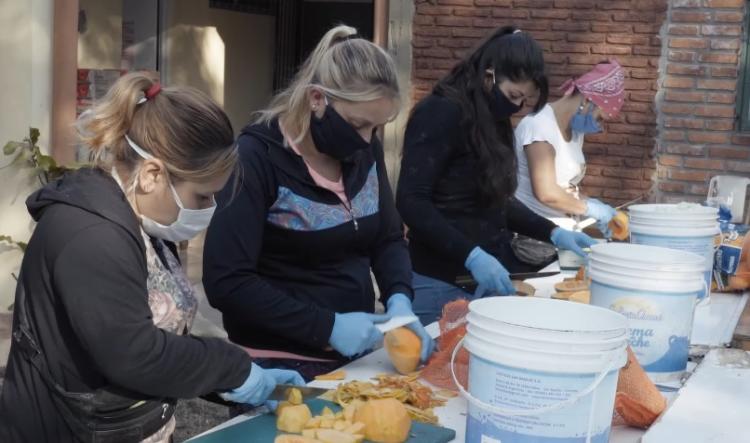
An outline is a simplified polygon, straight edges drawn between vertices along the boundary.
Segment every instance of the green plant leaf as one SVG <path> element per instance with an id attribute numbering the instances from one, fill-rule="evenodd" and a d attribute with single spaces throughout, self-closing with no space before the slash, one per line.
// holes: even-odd
<path id="1" fill-rule="evenodd" d="M 19 142 L 11 141 L 7 143 L 6 143 L 3 149 L 4 154 L 10 156 L 8 155 L 13 155 L 19 147 L 23 145 L 23 143 Z"/>
<path id="2" fill-rule="evenodd" d="M 29 127 L 29 137 L 32 144 L 35 145 L 38 141 L 40 134 L 39 128 L 35 128 L 31 127 L 30 129 Z"/>
<path id="3" fill-rule="evenodd" d="M 18 247 L 22 252 L 25 252 L 27 247 L 28 246 L 26 242 L 22 242 L 16 241 L 11 237 L 7 235 L 0 235 L 0 242 L 5 242 L 9 243 L 14 246 Z"/>
<path id="4" fill-rule="evenodd" d="M 46 172 L 50 172 L 54 169 L 58 168 L 56 161 L 50 156 L 39 153 L 37 156 L 37 164 L 40 169 Z"/>

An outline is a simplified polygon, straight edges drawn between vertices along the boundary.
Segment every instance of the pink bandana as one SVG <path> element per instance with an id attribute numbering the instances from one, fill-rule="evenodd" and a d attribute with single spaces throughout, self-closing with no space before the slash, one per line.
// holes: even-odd
<path id="1" fill-rule="evenodd" d="M 575 79 L 570 79 L 563 84 L 560 89 L 565 91 L 565 95 L 571 95 L 576 89 L 603 111 L 610 117 L 614 117 L 618 115 L 624 101 L 624 71 L 617 61 L 611 60 L 607 63 L 602 63 L 595 65 L 593 69 L 585 74 Z"/>

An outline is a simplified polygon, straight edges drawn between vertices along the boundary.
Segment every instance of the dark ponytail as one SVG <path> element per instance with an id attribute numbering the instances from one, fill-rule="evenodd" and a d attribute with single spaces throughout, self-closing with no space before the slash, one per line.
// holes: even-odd
<path id="1" fill-rule="evenodd" d="M 543 51 L 528 33 L 516 32 L 514 26 L 505 26 L 498 29 L 479 44 L 477 48 L 436 85 L 433 92 L 459 103 L 463 111 L 462 130 L 467 148 L 475 154 L 483 170 L 479 178 L 483 201 L 488 205 L 498 205 L 512 196 L 517 188 L 517 162 L 514 146 L 513 128 L 510 118 L 499 119 L 491 113 L 489 98 L 484 83 L 487 70 L 494 70 L 497 82 L 506 79 L 515 82 L 532 81 L 539 90 L 539 98 L 534 108 L 535 112 L 545 106 L 548 98 L 548 83 L 544 68 Z"/>

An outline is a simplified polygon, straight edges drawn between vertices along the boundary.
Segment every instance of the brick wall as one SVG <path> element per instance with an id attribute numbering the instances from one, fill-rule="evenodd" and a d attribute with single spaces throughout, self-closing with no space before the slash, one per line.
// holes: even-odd
<path id="1" fill-rule="evenodd" d="M 413 31 L 413 76 L 414 98 L 419 99 L 482 37 L 498 26 L 513 24 L 534 36 L 544 49 L 554 99 L 559 95 L 556 88 L 569 77 L 583 73 L 596 63 L 608 57 L 615 57 L 626 69 L 627 100 L 620 118 L 605 125 L 605 134 L 588 136 L 584 147 L 588 164 L 583 191 L 617 205 L 650 190 L 649 198 L 667 200 L 704 192 L 711 169 L 732 169 L 749 172 L 750 152 L 746 147 L 750 138 L 732 132 L 734 94 L 740 38 L 739 29 L 744 12 L 742 0 L 417 0 Z M 662 38 L 669 31 L 667 39 L 675 48 L 663 46 Z M 667 17 L 684 21 L 670 24 Z"/>
<path id="2" fill-rule="evenodd" d="M 740 53 L 744 39 L 745 0 L 671 0 L 668 13 L 664 53 L 664 69 L 659 80 L 661 88 L 657 100 L 659 136 L 657 140 L 658 170 L 656 196 L 660 201 L 701 200 L 705 197 L 710 177 L 719 174 L 750 175 L 750 134 L 739 134 L 735 105 L 739 91 L 738 72 Z"/>

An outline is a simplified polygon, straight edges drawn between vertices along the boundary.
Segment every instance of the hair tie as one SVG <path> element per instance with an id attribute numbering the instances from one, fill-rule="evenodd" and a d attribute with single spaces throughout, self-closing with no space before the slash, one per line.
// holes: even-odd
<path id="1" fill-rule="evenodd" d="M 161 92 L 161 86 L 159 82 L 155 82 L 148 90 L 146 90 L 144 95 L 147 100 L 148 100 L 152 99 Z"/>

